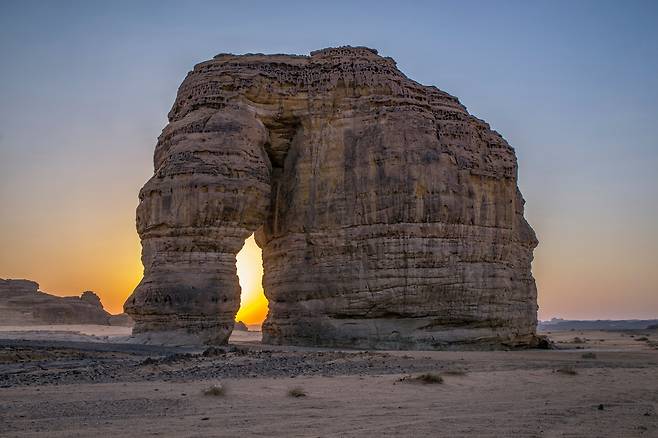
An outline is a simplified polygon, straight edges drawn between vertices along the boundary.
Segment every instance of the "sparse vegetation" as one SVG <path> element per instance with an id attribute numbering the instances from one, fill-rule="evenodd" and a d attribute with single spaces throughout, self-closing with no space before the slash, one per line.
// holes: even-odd
<path id="1" fill-rule="evenodd" d="M 224 386 L 220 384 L 215 384 L 203 391 L 203 394 L 207 396 L 211 396 L 220 397 L 226 395 L 226 390 Z"/>
<path id="2" fill-rule="evenodd" d="M 578 374 L 576 370 L 571 366 L 564 366 L 566 367 L 562 367 L 555 370 L 555 372 L 566 375 L 572 375 L 570 376 L 576 375 Z"/>
<path id="3" fill-rule="evenodd" d="M 307 395 L 305 391 L 301 388 L 300 387 L 296 387 L 288 390 L 288 396 L 291 397 L 297 398 L 301 397 L 305 397 Z"/>
<path id="4" fill-rule="evenodd" d="M 404 382 L 412 383 L 433 384 L 440 384 L 444 381 L 442 376 L 438 374 L 432 373 L 426 373 L 415 376 L 406 376 L 398 380 Z"/>
<path id="5" fill-rule="evenodd" d="M 597 357 L 596 353 L 592 352 L 585 352 L 587 353 L 583 353 L 581 357 L 584 359 L 596 359 Z"/>
<path id="6" fill-rule="evenodd" d="M 574 343 L 580 344 L 581 343 L 585 343 L 585 342 L 582 338 L 578 337 L 574 337 L 573 342 Z"/>
<path id="7" fill-rule="evenodd" d="M 635 338 L 636 341 L 647 341 L 649 340 L 646 336 L 642 336 L 642 337 Z"/>

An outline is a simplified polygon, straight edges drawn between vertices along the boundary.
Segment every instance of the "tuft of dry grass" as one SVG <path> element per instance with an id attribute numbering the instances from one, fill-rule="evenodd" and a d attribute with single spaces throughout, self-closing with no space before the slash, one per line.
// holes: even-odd
<path id="1" fill-rule="evenodd" d="M 578 374 L 576 370 L 571 366 L 564 366 L 566 367 L 562 367 L 555 370 L 555 372 L 566 375 L 572 375 L 570 376 L 576 375 Z"/>
<path id="2" fill-rule="evenodd" d="M 305 391 L 301 388 L 300 387 L 296 387 L 288 390 L 288 396 L 291 397 L 297 398 L 301 397 L 305 397 L 307 395 Z"/>
<path id="3" fill-rule="evenodd" d="M 226 395 L 226 389 L 223 385 L 219 384 L 216 384 L 211 386 L 203 391 L 203 394 L 207 396 L 211 396 L 220 397 Z"/>
<path id="4" fill-rule="evenodd" d="M 587 352 L 585 353 L 584 353 L 580 356 L 584 359 L 596 359 L 597 357 L 596 353 L 592 352 Z"/>
<path id="5" fill-rule="evenodd" d="M 443 378 L 439 374 L 431 373 L 426 373 L 415 376 L 406 376 L 398 380 L 404 382 L 412 383 L 433 384 L 440 384 L 444 382 Z"/>

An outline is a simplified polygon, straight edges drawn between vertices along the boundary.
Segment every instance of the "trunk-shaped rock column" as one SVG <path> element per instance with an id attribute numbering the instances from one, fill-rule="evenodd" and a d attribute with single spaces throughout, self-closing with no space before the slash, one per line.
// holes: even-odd
<path id="1" fill-rule="evenodd" d="M 263 223 L 269 213 L 271 164 L 263 148 L 268 136 L 267 130 L 249 111 L 237 106 L 233 108 L 223 108 L 221 112 L 207 108 L 192 111 L 177 119 L 175 113 L 159 139 L 155 154 L 155 173 L 140 192 L 140 203 L 137 209 L 137 227 L 142 243 L 142 261 L 145 269 L 143 279 L 125 304 L 125 311 L 135 319 L 134 334 L 159 343 L 174 343 L 188 340 L 210 344 L 226 344 L 234 325 L 234 317 L 240 304 L 240 288 L 236 271 L 236 255 L 247 237 Z"/>

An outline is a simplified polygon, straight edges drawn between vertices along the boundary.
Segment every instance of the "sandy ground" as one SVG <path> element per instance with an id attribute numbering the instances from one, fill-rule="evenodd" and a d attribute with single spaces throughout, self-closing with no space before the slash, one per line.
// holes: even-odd
<path id="1" fill-rule="evenodd" d="M 0 330 L 0 437 L 139 436 L 205 437 L 210 436 L 337 436 L 425 436 L 658 437 L 658 331 L 593 332 L 555 332 L 550 334 L 559 350 L 476 352 L 371 352 L 264 346 L 259 343 L 259 333 L 235 332 L 230 347 L 202 350 L 129 345 L 114 342 L 126 334 L 115 327 L 59 327 Z M 420 384 L 403 378 L 430 372 L 443 377 L 443 384 Z M 205 390 L 219 383 L 225 390 L 222 396 L 203 395 Z M 289 391 L 297 387 L 305 396 L 291 397 Z"/>
<path id="2" fill-rule="evenodd" d="M 0 339 L 52 340 L 73 341 L 107 342 L 111 339 L 126 337 L 131 334 L 133 328 L 120 326 L 88 325 L 35 325 L 31 326 L 9 325 L 0 325 Z"/>

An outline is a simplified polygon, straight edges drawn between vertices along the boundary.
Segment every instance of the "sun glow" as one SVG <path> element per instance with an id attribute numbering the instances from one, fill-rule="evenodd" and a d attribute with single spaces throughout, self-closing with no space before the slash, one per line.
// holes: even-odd
<path id="1" fill-rule="evenodd" d="M 262 260 L 262 252 L 256 243 L 252 234 L 245 242 L 243 247 L 236 257 L 237 261 L 236 263 L 241 289 L 241 305 L 239 310 L 236 315 L 236 320 L 241 321 L 247 324 L 261 324 L 264 320 L 268 311 L 268 302 L 264 294 L 262 284 L 263 269 Z"/>

